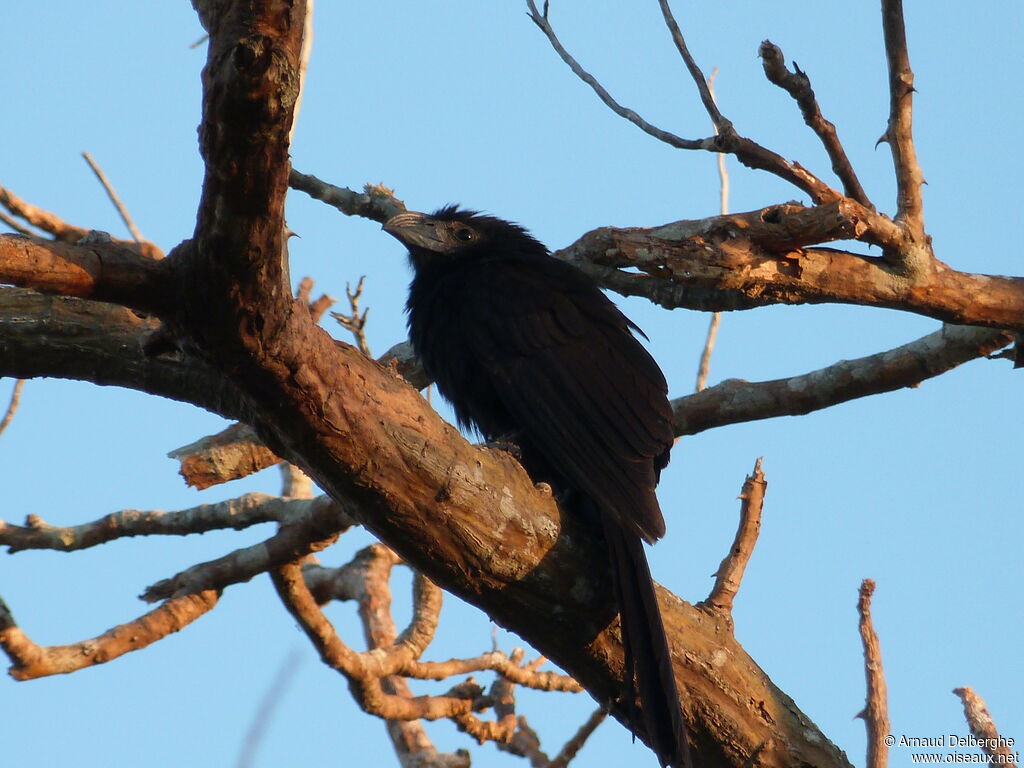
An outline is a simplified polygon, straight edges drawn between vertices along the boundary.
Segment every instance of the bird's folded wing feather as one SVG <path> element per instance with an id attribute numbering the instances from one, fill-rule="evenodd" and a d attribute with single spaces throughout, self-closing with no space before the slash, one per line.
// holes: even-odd
<path id="1" fill-rule="evenodd" d="M 546 269 L 498 270 L 503 284 L 491 286 L 483 276 L 465 306 L 465 314 L 477 323 L 464 329 L 475 357 L 484 366 L 500 400 L 533 445 L 561 475 L 589 497 L 625 530 L 652 541 L 664 535 L 664 524 L 654 491 L 666 451 L 672 446 L 671 415 L 664 377 L 652 358 L 631 333 L 629 321 L 573 267 L 551 260 Z M 478 305 L 487 302 L 486 312 Z"/>

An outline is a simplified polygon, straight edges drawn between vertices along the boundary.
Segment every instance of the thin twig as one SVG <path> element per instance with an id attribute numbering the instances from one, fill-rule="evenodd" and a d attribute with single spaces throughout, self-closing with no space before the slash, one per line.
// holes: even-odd
<path id="1" fill-rule="evenodd" d="M 886 739 L 890 733 L 890 723 L 887 711 L 887 690 L 882 661 L 879 639 L 873 625 L 870 609 L 871 598 L 875 589 L 875 581 L 866 578 L 860 586 L 858 605 L 860 633 L 864 650 L 867 693 L 867 701 L 864 710 L 857 715 L 864 720 L 867 731 L 867 768 L 885 768 L 888 761 L 888 747 Z"/>
<path id="2" fill-rule="evenodd" d="M 711 78 L 706 79 L 699 67 L 688 50 L 683 36 L 669 5 L 668 0 L 659 0 L 664 19 L 671 33 L 673 41 L 697 87 L 704 106 L 712 120 L 717 134 L 724 134 L 732 132 L 733 128 L 732 123 L 722 115 L 718 108 L 712 88 L 713 73 Z"/>
<path id="3" fill-rule="evenodd" d="M 714 350 L 720 323 L 721 312 L 713 312 L 710 320 L 707 334 L 698 369 L 696 384 L 696 392 L 704 390 L 709 375 L 711 358 Z M 729 178 L 725 163 L 725 154 L 718 151 L 716 155 L 720 184 L 720 212 L 722 216 L 728 214 L 729 188 Z M 713 103 L 717 103 L 714 88 L 714 81 L 719 68 L 714 67 L 708 79 L 707 86 Z M 667 10 L 667 3 L 663 3 L 663 10 Z"/>
<path id="4" fill-rule="evenodd" d="M 118 213 L 122 219 L 133 238 L 138 243 L 143 243 L 145 240 L 135 224 L 123 203 L 120 199 L 108 178 L 88 152 L 82 152 L 83 157 L 100 182 Z"/>
<path id="5" fill-rule="evenodd" d="M 845 194 L 874 212 L 875 207 L 866 194 L 839 139 L 835 126 L 822 115 L 808 76 L 794 62 L 792 74 L 786 67 L 782 49 L 765 39 L 761 44 L 759 51 L 765 73 L 770 82 L 787 91 L 797 103 L 806 124 L 818 135 L 831 161 L 833 170 L 843 185 Z"/>
<path id="6" fill-rule="evenodd" d="M 716 108 L 709 111 L 715 124 L 720 127 L 721 132 L 716 136 L 697 140 L 685 139 L 650 124 L 634 111 L 619 104 L 597 80 L 581 66 L 562 45 L 548 21 L 545 3 L 545 14 L 539 13 L 534 0 L 527 0 L 530 18 L 547 37 L 551 45 L 575 74 L 592 88 L 599 97 L 613 112 L 635 124 L 646 133 L 676 148 L 726 152 L 736 155 L 740 162 L 751 168 L 767 171 L 789 182 L 810 195 L 815 204 L 833 202 L 841 197 L 838 192 L 797 163 L 791 162 L 776 153 L 737 133 L 729 120 L 723 117 Z M 703 75 L 692 59 L 688 58 L 687 64 L 699 79 L 698 86 L 704 100 L 706 88 Z"/>
<path id="7" fill-rule="evenodd" d="M 1017 764 L 1013 759 L 1015 754 L 1010 748 L 1015 745 L 1014 740 L 1001 737 L 995 723 L 986 706 L 984 700 L 969 687 L 962 687 L 953 689 L 953 693 L 960 697 L 964 708 L 965 717 L 972 733 L 977 741 L 976 745 L 992 758 L 990 763 L 994 765 L 1004 765 L 1017 768 Z"/>
<path id="8" fill-rule="evenodd" d="M 244 738 L 235 768 L 248 768 L 254 764 L 256 753 L 267 731 L 273 715 L 283 699 L 285 693 L 292 682 L 303 658 L 297 649 L 292 649 L 284 659 L 259 704 Z"/>
<path id="9" fill-rule="evenodd" d="M 710 363 L 718 333 L 721 316 L 721 312 L 713 312 L 710 319 L 706 339 L 701 356 L 697 375 L 695 391 L 699 392 L 705 389 L 710 369 Z"/>
<path id="10" fill-rule="evenodd" d="M 731 626 L 731 615 L 734 599 L 740 586 L 745 569 L 753 552 L 760 530 L 763 503 L 767 484 L 762 468 L 762 458 L 757 458 L 752 474 L 746 477 L 739 497 L 741 501 L 740 520 L 734 540 L 728 554 L 722 561 L 715 575 L 715 583 L 707 599 L 705 604 L 727 616 Z"/>
<path id="11" fill-rule="evenodd" d="M 905 225 L 914 240 L 922 241 L 924 233 L 922 191 L 923 176 L 917 158 L 912 135 L 912 116 L 914 77 L 910 64 L 907 46 L 902 0 L 882 0 L 882 15 L 885 46 L 889 73 L 890 113 L 885 138 L 892 152 L 896 175 L 898 199 L 896 221 Z"/>
<path id="12" fill-rule="evenodd" d="M 23 225 L 14 218 L 1 210 L 0 213 L 0 222 L 2 222 L 13 231 L 26 236 L 35 237 L 40 236 L 36 232 Z"/>
<path id="13" fill-rule="evenodd" d="M 548 768 L 564 768 L 573 759 L 589 737 L 607 717 L 607 711 L 603 706 L 593 712 L 585 723 L 580 727 L 576 733 L 562 748 L 549 764 Z"/>
<path id="14" fill-rule="evenodd" d="M 18 379 L 15 383 L 9 403 L 8 407 L 2 420 L 0 420 L 0 434 L 2 434 L 12 420 L 16 412 L 20 402 L 21 394 L 25 381 L 24 379 Z"/>
<path id="15" fill-rule="evenodd" d="M 365 329 L 369 308 L 360 313 L 359 304 L 364 287 L 365 275 L 360 277 L 355 290 L 352 290 L 350 284 L 346 283 L 346 293 L 350 307 L 350 312 L 346 314 L 338 312 L 331 312 L 332 317 L 347 330 L 352 334 L 359 349 L 368 357 L 372 357 L 365 333 Z"/>
<path id="16" fill-rule="evenodd" d="M 546 14 L 539 13 L 534 0 L 527 0 L 530 18 L 547 37 L 552 46 L 562 59 L 579 78 L 589 85 L 603 102 L 616 114 L 628 120 L 645 132 L 663 142 L 681 149 L 708 149 L 713 143 L 713 139 L 686 139 L 659 128 L 649 123 L 633 110 L 619 104 L 601 84 L 577 62 L 574 58 L 562 45 L 550 24 Z"/>

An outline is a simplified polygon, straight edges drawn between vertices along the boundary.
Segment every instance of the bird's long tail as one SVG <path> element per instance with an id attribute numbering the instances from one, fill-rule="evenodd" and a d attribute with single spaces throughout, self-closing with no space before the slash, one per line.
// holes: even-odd
<path id="1" fill-rule="evenodd" d="M 625 533 L 606 517 L 602 516 L 611 563 L 620 615 L 625 658 L 625 672 L 629 709 L 633 709 L 638 694 L 649 745 L 656 753 L 662 765 L 689 767 L 691 762 L 670 653 L 642 541 L 639 537 Z"/>

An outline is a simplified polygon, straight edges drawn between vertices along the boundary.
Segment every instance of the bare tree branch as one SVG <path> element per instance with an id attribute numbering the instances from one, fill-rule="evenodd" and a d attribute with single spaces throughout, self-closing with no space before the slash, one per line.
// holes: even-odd
<path id="1" fill-rule="evenodd" d="M 349 313 L 331 312 L 332 317 L 344 328 L 352 334 L 356 342 L 357 347 L 368 357 L 372 356 L 366 337 L 365 329 L 369 308 L 360 313 L 359 304 L 363 291 L 365 279 L 365 275 L 359 278 L 356 288 L 352 290 L 350 284 L 346 283 L 346 294 L 350 309 Z"/>
<path id="2" fill-rule="evenodd" d="M 695 391 L 700 392 L 705 388 L 710 369 L 710 364 L 716 341 L 721 318 L 721 312 L 713 312 L 710 321 L 698 369 Z M 719 193 L 720 201 L 720 214 L 725 216 L 728 212 L 729 188 L 729 178 L 726 168 L 724 153 L 718 152 L 716 156 L 720 185 Z M 708 79 L 707 86 L 713 103 L 717 103 L 714 87 L 714 80 L 719 70 L 715 67 Z M 675 24 L 666 1 L 662 0 L 662 7 L 667 19 L 671 19 L 671 26 Z"/>
<path id="3" fill-rule="evenodd" d="M 778 176 L 809 194 L 815 203 L 833 202 L 840 198 L 840 194 L 797 163 L 789 161 L 776 153 L 737 133 L 728 119 L 721 115 L 708 94 L 704 76 L 688 53 L 677 25 L 669 24 L 688 68 L 696 81 L 706 106 L 710 103 L 709 113 L 720 133 L 714 137 L 696 140 L 683 138 L 650 124 L 634 111 L 619 104 L 593 76 L 581 67 L 562 45 L 548 21 L 545 4 L 545 13 L 538 12 L 534 0 L 527 0 L 530 18 L 546 35 L 553 48 L 578 77 L 588 84 L 612 111 L 633 123 L 646 133 L 671 146 L 681 149 L 702 150 L 735 154 L 740 162 L 749 167 L 766 171 Z M 666 20 L 672 18 L 669 11 Z"/>
<path id="4" fill-rule="evenodd" d="M 167 260 L 155 260 L 139 253 L 136 249 L 114 241 L 103 233 L 96 233 L 96 237 L 85 237 L 73 244 L 58 240 L 48 240 L 18 235 L 0 235 L 0 282 L 53 294 L 73 296 L 116 303 L 147 312 L 156 312 L 168 306 Z"/>
<path id="5" fill-rule="evenodd" d="M 34 643 L 18 626 L 6 605 L 0 599 L 0 647 L 8 656 L 12 664 L 9 673 L 15 680 L 25 681 L 51 675 L 69 673 L 91 666 L 108 662 L 128 652 L 139 650 L 179 630 L 209 611 L 216 605 L 219 593 L 213 589 L 196 594 L 185 595 L 170 600 L 134 621 L 119 625 L 97 637 L 70 645 L 43 647 Z"/>
<path id="6" fill-rule="evenodd" d="M 185 353 L 152 356 L 146 352 L 147 342 L 161 327 L 158 321 L 115 305 L 67 297 L 49 296 L 25 289 L 0 287 L 0 335 L 5 352 L 0 358 L 0 375 L 19 378 L 56 377 L 124 387 L 193 404 L 230 419 L 247 419 L 250 415 L 236 387 L 205 363 Z"/>
<path id="7" fill-rule="evenodd" d="M 682 149 L 708 149 L 713 139 L 685 139 L 650 124 L 634 111 L 619 104 L 597 80 L 583 68 L 562 45 L 550 24 L 547 17 L 547 4 L 543 14 L 538 11 L 534 0 L 527 0 L 529 17 L 547 37 L 553 48 L 576 75 L 591 87 L 602 101 L 616 114 L 628 120 L 649 135 L 671 146 Z"/>
<path id="8" fill-rule="evenodd" d="M 875 581 L 866 578 L 861 584 L 858 603 L 859 625 L 864 650 L 867 691 L 867 700 L 865 708 L 858 716 L 864 719 L 867 730 L 867 768 L 886 768 L 888 761 L 888 747 L 886 740 L 891 731 L 887 708 L 887 691 L 878 636 L 873 626 L 870 611 L 870 603 L 875 587 Z"/>
<path id="9" fill-rule="evenodd" d="M 168 512 L 157 510 L 123 510 L 81 525 L 66 527 L 49 525 L 36 515 L 29 515 L 23 528 L 0 520 L 0 546 L 7 546 L 9 553 L 32 549 L 42 549 L 70 552 L 97 546 L 121 538 L 140 536 L 183 536 L 225 529 L 239 530 L 262 523 L 297 521 L 310 511 L 311 503 L 301 500 L 288 500 L 259 493 L 251 493 L 218 503 L 201 505 L 188 509 Z"/>
<path id="10" fill-rule="evenodd" d="M 718 109 L 711 83 L 714 74 L 707 80 L 687 48 L 684 38 L 671 10 L 668 0 L 658 0 L 665 21 L 673 39 L 675 45 L 697 87 L 702 102 L 711 119 L 717 134 L 725 134 L 733 131 L 732 123 L 722 115 Z"/>
<path id="11" fill-rule="evenodd" d="M 394 192 L 382 184 L 376 185 L 366 184 L 362 193 L 357 193 L 350 189 L 329 184 L 312 175 L 304 174 L 292 169 L 289 176 L 289 184 L 291 188 L 304 192 L 312 197 L 336 208 L 346 215 L 368 218 L 381 223 L 406 210 L 405 204 L 394 196 Z"/>
<path id="12" fill-rule="evenodd" d="M 912 386 L 1012 343 L 1014 334 L 1004 331 L 964 326 L 946 325 L 936 332 L 896 348 L 853 360 L 844 360 L 813 372 L 789 378 L 758 382 L 728 379 L 699 393 L 672 400 L 676 436 L 696 434 L 711 428 L 740 422 L 791 415 L 801 415 L 854 399 Z"/>
<path id="13" fill-rule="evenodd" d="M 922 193 L 923 175 L 917 159 L 912 132 L 912 115 L 914 84 L 914 75 L 911 69 L 907 47 L 902 0 L 882 0 L 882 19 L 889 76 L 890 112 L 885 138 L 891 149 L 895 169 L 898 193 L 896 222 L 906 227 L 907 233 L 914 242 L 923 245 L 925 238 Z"/>
<path id="14" fill-rule="evenodd" d="M 969 687 L 960 687 L 952 690 L 961 700 L 964 710 L 964 714 L 971 731 L 981 749 L 992 758 L 991 764 L 1005 765 L 1016 768 L 1017 764 L 1013 759 L 1015 754 L 1011 749 L 1015 741 L 1001 737 L 995 723 L 982 698 Z"/>
<path id="15" fill-rule="evenodd" d="M 81 152 L 83 157 L 103 187 L 112 203 L 135 241 L 141 244 L 145 239 L 135 224 L 125 206 L 117 194 L 111 183 L 103 171 L 88 152 Z"/>
<path id="16" fill-rule="evenodd" d="M 155 602 L 181 595 L 213 589 L 220 590 L 232 584 L 244 582 L 283 563 L 295 561 L 311 553 L 320 551 L 336 541 L 339 535 L 355 524 L 346 511 L 330 497 L 322 496 L 315 499 L 280 500 L 281 504 L 305 508 L 304 512 L 283 524 L 275 535 L 258 544 L 238 549 L 217 559 L 195 565 L 168 579 L 162 580 L 148 587 L 140 597 L 147 602 Z"/>
<path id="17" fill-rule="evenodd" d="M 0 204 L 13 214 L 39 229 L 51 235 L 57 240 L 69 243 L 77 243 L 87 236 L 91 230 L 69 224 L 55 214 L 28 203 L 9 190 L 0 185 Z M 151 259 L 163 259 L 163 252 L 155 244 L 145 241 L 138 243 L 132 241 L 114 240 L 122 245 L 128 246 Z M 26 234 L 20 227 L 21 234 Z M 34 236 L 30 231 L 28 234 Z"/>
<path id="18" fill-rule="evenodd" d="M 234 768 L 248 768 L 255 764 L 255 756 L 275 711 L 279 706 L 301 663 L 302 656 L 294 648 L 284 659 L 259 704 L 244 738 Z"/>
<path id="19" fill-rule="evenodd" d="M 626 295 L 641 295 L 667 308 L 684 307 L 708 311 L 745 309 L 772 304 L 843 303 L 900 309 L 952 323 L 1014 329 L 1024 328 L 1024 278 L 960 273 L 926 254 L 928 262 L 914 274 L 886 260 L 830 248 L 805 246 L 809 243 L 852 238 L 868 241 L 877 216 L 847 197 L 835 203 L 808 208 L 790 204 L 770 207 L 761 211 L 673 223 L 653 228 L 625 228 L 604 227 L 591 231 L 555 255 L 580 267 L 604 286 Z M 902 248 L 902 236 L 897 233 L 896 247 Z"/>
<path id="20" fill-rule="evenodd" d="M 323 614 L 306 585 L 299 567 L 294 564 L 286 564 L 275 570 L 272 575 L 275 587 L 286 607 L 300 625 L 320 654 L 324 663 L 341 673 L 348 679 L 352 693 L 360 707 L 369 713 L 392 719 L 413 720 L 419 718 L 431 720 L 450 717 L 458 713 L 471 713 L 474 694 L 455 688 L 449 695 L 409 698 L 387 693 L 382 689 L 380 676 L 368 668 L 365 658 L 344 644 L 327 618 Z"/>
<path id="21" fill-rule="evenodd" d="M 564 768 L 574 758 L 588 738 L 607 717 L 607 710 L 600 707 L 593 712 L 585 723 L 579 728 L 577 732 L 563 747 L 549 765 L 549 768 Z"/>
<path id="22" fill-rule="evenodd" d="M 17 379 L 14 384 L 10 400 L 7 408 L 3 417 L 0 421 L 0 435 L 4 432 L 13 419 L 19 405 L 22 391 L 25 381 L 24 379 Z"/>
<path id="23" fill-rule="evenodd" d="M 334 303 L 335 299 L 327 294 L 322 294 L 316 301 L 312 300 L 311 295 L 314 283 L 311 277 L 307 276 L 300 281 L 296 295 L 299 300 L 308 304 L 311 315 L 314 322 L 319 322 L 323 315 L 330 307 Z"/>
<path id="24" fill-rule="evenodd" d="M 735 537 L 729 552 L 722 561 L 715 575 L 715 583 L 705 603 L 710 607 L 725 616 L 731 628 L 732 625 L 732 610 L 735 597 L 739 589 L 745 569 L 753 552 L 760 530 L 762 510 L 767 484 L 762 468 L 762 458 L 757 458 L 752 474 L 746 477 L 739 497 L 741 501 L 740 519 Z"/>
<path id="25" fill-rule="evenodd" d="M 805 122 L 819 137 L 831 161 L 833 171 L 841 181 L 846 195 L 872 211 L 876 209 L 861 185 L 840 141 L 834 125 L 823 117 L 808 76 L 794 63 L 794 69 L 792 73 L 787 70 L 781 49 L 766 39 L 761 44 L 759 51 L 765 73 L 770 82 L 787 91 L 798 104 Z"/>
<path id="26" fill-rule="evenodd" d="M 31 237 L 40 237 L 39 233 L 23 225 L 14 218 L 4 211 L 0 210 L 0 220 L 14 232 Z"/>

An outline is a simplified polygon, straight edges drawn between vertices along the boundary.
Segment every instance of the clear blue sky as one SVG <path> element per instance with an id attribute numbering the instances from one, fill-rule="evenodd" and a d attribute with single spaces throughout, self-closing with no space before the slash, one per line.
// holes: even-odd
<path id="1" fill-rule="evenodd" d="M 670 533 L 650 554 L 655 577 L 689 601 L 703 598 L 734 531 L 739 486 L 757 456 L 764 456 L 769 485 L 762 536 L 736 605 L 737 635 L 752 657 L 857 764 L 864 764 L 863 679 L 855 602 L 861 578 L 878 580 L 874 614 L 884 653 L 894 734 L 921 736 L 966 732 L 954 686 L 971 685 L 985 698 L 1004 735 L 1024 740 L 1020 646 L 1024 623 L 1020 472 L 1024 371 L 1014 373 L 1006 361 L 978 361 L 919 387 L 806 416 L 730 427 L 680 441 L 661 489 Z M 714 157 L 668 149 L 613 115 L 562 65 L 516 0 L 495 3 L 318 3 L 314 52 L 293 150 L 295 168 L 343 186 L 384 181 L 417 210 L 456 201 L 520 221 L 554 248 L 599 225 L 654 225 L 718 212 Z M 264 578 L 229 589 L 213 614 L 149 649 L 74 675 L 23 683 L 0 678 L 0 764 L 11 767 L 232 765 L 259 698 L 292 648 L 303 658 L 255 764 L 393 765 L 382 724 L 356 712 L 342 679 L 319 664 Z M 85 149 L 105 168 L 146 236 L 167 249 L 192 233 L 202 174 L 195 140 L 204 49 L 188 49 L 203 34 L 188 3 L 54 2 L 5 7 L 5 73 L 0 184 L 75 223 L 124 235 L 120 222 L 78 154 Z M 907 26 L 917 85 L 915 128 L 924 174 L 927 224 L 940 258 L 961 270 L 1021 275 L 1020 202 L 1024 9 L 1017 0 L 964 3 L 908 3 Z M 692 51 L 706 71 L 718 65 L 718 101 L 739 130 L 828 177 L 824 154 L 787 96 L 765 81 L 755 52 L 769 37 L 806 71 L 874 201 L 890 212 L 894 195 L 889 151 L 873 145 L 885 127 L 888 98 L 878 5 L 782 1 L 675 5 Z M 0 441 L 6 519 L 18 522 L 31 512 L 54 524 L 75 524 L 124 508 L 174 509 L 279 486 L 276 471 L 200 493 L 185 488 L 165 452 L 223 428 L 221 419 L 181 404 L 76 382 L 30 381 L 16 420 Z M 271 534 L 265 528 L 173 540 L 128 540 L 72 555 L 36 551 L 0 557 L 0 592 L 29 636 L 46 645 L 88 638 L 147 610 L 135 596 L 157 579 Z M 565 43 L 620 100 L 680 136 L 706 136 L 711 128 L 660 19 L 657 3 L 556 0 L 550 14 Z M 936 329 L 935 321 L 889 311 L 844 307 L 769 308 L 725 316 L 711 380 L 789 376 L 901 344 Z M 401 248 L 372 222 L 350 219 L 296 192 L 289 199 L 294 277 L 310 274 L 332 296 L 365 273 L 371 344 L 378 354 L 404 337 L 403 300 L 408 277 Z M 690 392 L 707 317 L 628 301 L 625 309 L 647 332 L 675 396 Z M 594 706 L 588 697 L 521 694 L 519 705 L 554 753 Z M 431 658 L 476 654 L 490 646 L 490 626 L 480 613 L 449 598 Z M 656 764 L 617 724 L 607 723 L 578 757 L 578 766 Z M 798 190 L 730 162 L 734 210 L 805 197 Z M 472 748 L 477 767 L 524 765 L 490 747 Z M 471 746 L 446 722 L 429 729 L 441 749 Z M 323 556 L 338 565 L 368 538 L 357 531 Z M 346 638 L 358 645 L 351 605 L 330 610 Z M 896 749 L 890 764 L 909 765 L 909 751 Z"/>

